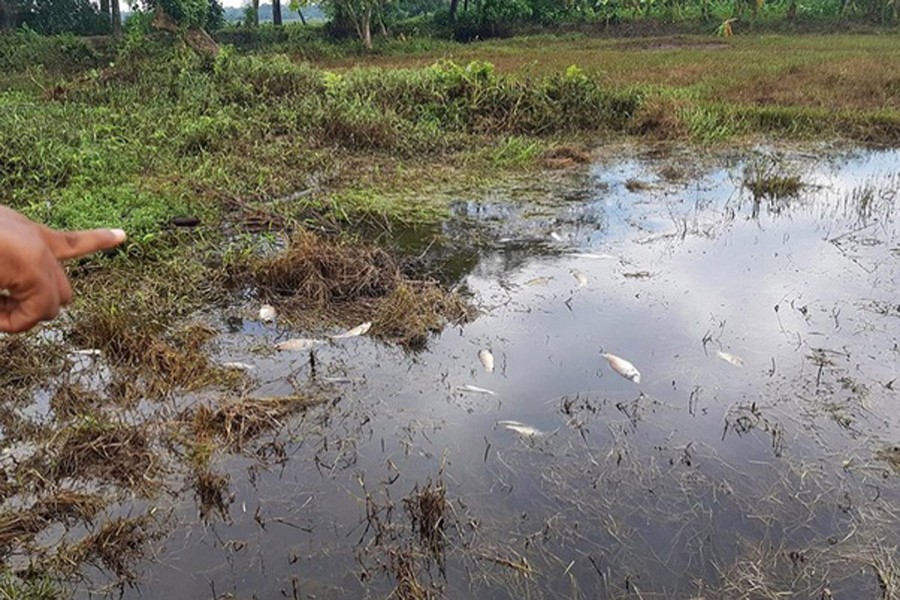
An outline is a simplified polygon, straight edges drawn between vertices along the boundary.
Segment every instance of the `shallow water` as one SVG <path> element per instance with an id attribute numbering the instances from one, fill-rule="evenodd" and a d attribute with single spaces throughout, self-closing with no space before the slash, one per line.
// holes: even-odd
<path id="1" fill-rule="evenodd" d="M 401 501 L 416 487 L 442 476 L 452 508 L 447 520 L 444 568 L 420 560 L 420 580 L 443 586 L 447 598 L 700 597 L 763 597 L 768 590 L 793 590 L 800 597 L 879 597 L 900 541 L 897 476 L 875 453 L 900 442 L 896 383 L 900 362 L 900 249 L 896 196 L 900 187 L 900 151 L 862 151 L 854 153 L 791 153 L 783 160 L 806 184 L 797 198 L 755 202 L 742 183 L 748 157 L 643 157 L 636 152 L 594 165 L 584 173 L 474 193 L 455 204 L 455 218 L 438 231 L 411 234 L 410 252 L 429 246 L 446 279 L 470 290 L 483 312 L 473 323 L 448 328 L 420 353 L 410 354 L 363 337 L 316 348 L 314 372 L 305 353 L 260 356 L 253 350 L 302 333 L 249 322 L 220 336 L 220 360 L 252 363 L 259 393 L 284 394 L 314 378 L 338 399 L 311 411 L 282 437 L 286 459 L 276 466 L 261 467 L 253 458 L 225 457 L 213 466 L 231 474 L 230 520 L 202 520 L 190 495 L 172 504 L 167 539 L 141 567 L 143 581 L 125 597 L 345 598 L 386 597 L 396 583 L 378 568 L 413 538 Z M 642 372 L 639 385 L 616 374 L 599 355 L 602 350 L 628 359 Z M 393 502 L 393 513 L 381 513 L 384 536 L 366 525 L 365 495 L 382 505 Z M 657 173 L 670 164 L 693 169 L 683 181 L 666 181 Z M 542 432 L 525 437 L 496 424 L 500 420 L 518 420 Z M 496 370 L 486 373 L 477 354 L 487 347 L 495 356 Z M 742 357 L 742 368 L 718 358 L 718 350 Z M 465 393 L 464 384 L 490 389 L 495 395 Z M 588 280 L 582 288 L 572 272 L 577 270 Z"/>

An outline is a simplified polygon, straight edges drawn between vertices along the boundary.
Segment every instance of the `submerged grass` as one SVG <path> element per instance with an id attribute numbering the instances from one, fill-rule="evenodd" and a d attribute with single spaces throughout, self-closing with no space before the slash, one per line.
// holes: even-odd
<path id="1" fill-rule="evenodd" d="M 137 517 L 121 517 L 112 519 L 104 523 L 97 531 L 71 546 L 62 549 L 54 559 L 61 570 L 78 570 L 82 564 L 91 564 L 114 573 L 122 583 L 134 583 L 138 577 L 133 568 L 139 561 L 145 558 L 147 544 L 160 538 L 163 534 L 152 517 L 146 515 Z"/>

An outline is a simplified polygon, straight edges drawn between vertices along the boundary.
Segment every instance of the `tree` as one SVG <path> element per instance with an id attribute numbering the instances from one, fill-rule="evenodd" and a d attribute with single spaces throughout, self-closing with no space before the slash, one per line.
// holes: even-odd
<path id="1" fill-rule="evenodd" d="M 371 25 L 373 17 L 380 6 L 382 0 L 326 0 L 320 3 L 330 15 L 332 24 L 348 25 L 356 31 L 357 35 L 367 49 L 372 49 Z"/>
<path id="2" fill-rule="evenodd" d="M 290 0 L 289 6 L 289 10 L 297 12 L 303 25 L 308 25 L 302 11 L 302 8 L 309 5 L 309 0 Z"/>
<path id="3" fill-rule="evenodd" d="M 273 22 L 274 26 L 281 26 L 282 22 L 281 5 L 280 0 L 272 0 Z"/>
<path id="4" fill-rule="evenodd" d="M 90 0 L 31 0 L 24 2 L 13 0 L 4 0 L 5 7 L 12 19 L 9 25 L 14 26 L 23 23 L 33 30 L 43 34 L 54 34 L 66 32 L 85 35 L 107 34 L 110 29 L 110 22 Z"/>
<path id="5" fill-rule="evenodd" d="M 120 10 L 119 0 L 111 0 L 111 10 L 110 15 L 112 27 L 112 31 L 115 36 L 120 36 L 122 32 L 122 24 Z"/>
<path id="6" fill-rule="evenodd" d="M 6 30 L 12 28 L 12 15 L 10 9 L 7 5 L 6 0 L 0 0 L 0 31 Z"/>

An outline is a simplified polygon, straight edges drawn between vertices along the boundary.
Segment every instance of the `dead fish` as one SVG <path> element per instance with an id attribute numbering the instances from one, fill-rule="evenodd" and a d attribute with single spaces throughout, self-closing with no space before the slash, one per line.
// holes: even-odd
<path id="1" fill-rule="evenodd" d="M 321 378 L 323 382 L 338 385 L 346 385 L 353 384 L 357 381 L 349 377 L 324 377 Z"/>
<path id="2" fill-rule="evenodd" d="M 578 258 L 582 258 L 602 260 L 617 259 L 617 257 L 613 255 L 604 253 L 596 254 L 598 253 L 567 253 L 563 256 Z"/>
<path id="3" fill-rule="evenodd" d="M 550 277 L 546 277 L 542 276 L 541 277 L 537 277 L 530 280 L 526 281 L 524 285 L 529 286 L 533 286 L 544 285 L 550 282 L 554 278 Z"/>
<path id="4" fill-rule="evenodd" d="M 554 231 L 550 233 L 550 236 L 554 241 L 559 242 L 563 242 L 564 240 L 563 236 L 562 236 L 558 233 Z"/>
<path id="5" fill-rule="evenodd" d="M 223 368 L 237 370 L 246 371 L 251 370 L 255 368 L 254 366 L 246 363 L 240 362 L 226 362 L 221 365 Z"/>
<path id="6" fill-rule="evenodd" d="M 737 367 L 743 367 L 745 361 L 740 357 L 733 354 L 721 351 L 717 351 L 716 354 L 718 358 L 731 364 Z"/>
<path id="7" fill-rule="evenodd" d="M 331 336 L 329 336 L 332 340 L 338 339 L 342 339 L 354 337 L 362 335 L 368 332 L 372 325 L 372 322 L 365 322 L 345 332 Z"/>
<path id="8" fill-rule="evenodd" d="M 541 430 L 520 422 L 511 420 L 502 420 L 497 422 L 498 425 L 512 431 L 524 436 L 531 437 L 543 435 Z"/>
<path id="9" fill-rule="evenodd" d="M 494 372 L 494 359 L 493 355 L 490 351 L 486 349 L 481 349 L 478 354 L 479 359 L 487 372 Z"/>
<path id="10" fill-rule="evenodd" d="M 462 386 L 457 387 L 457 390 L 463 392 L 477 394 L 481 394 L 493 396 L 497 394 L 494 391 L 476 386 L 467 384 Z"/>
<path id="11" fill-rule="evenodd" d="M 575 279 L 578 283 L 578 287 L 585 287 L 588 283 L 588 279 L 586 274 L 577 269 L 572 269 L 570 272 Z"/>
<path id="12" fill-rule="evenodd" d="M 629 272 L 623 273 L 623 277 L 634 279 L 643 279 L 651 277 L 651 273 L 648 271 L 637 271 L 635 272 Z"/>
<path id="13" fill-rule="evenodd" d="M 623 377 L 636 383 L 640 383 L 640 373 L 636 367 L 630 362 L 622 358 L 612 354 L 606 353 L 601 353 L 602 357 L 606 358 L 611 368 Z"/>
<path id="14" fill-rule="evenodd" d="M 259 320 L 265 323 L 274 321 L 276 316 L 276 311 L 274 307 L 268 304 L 265 304 L 260 307 L 259 312 Z"/>
<path id="15" fill-rule="evenodd" d="M 76 355 L 91 356 L 102 356 L 102 351 L 98 349 L 79 349 L 70 351 L 70 354 Z"/>
<path id="16" fill-rule="evenodd" d="M 299 351 L 311 349 L 318 344 L 324 343 L 324 340 L 303 338 L 295 338 L 276 343 L 275 348 L 280 351 Z"/>

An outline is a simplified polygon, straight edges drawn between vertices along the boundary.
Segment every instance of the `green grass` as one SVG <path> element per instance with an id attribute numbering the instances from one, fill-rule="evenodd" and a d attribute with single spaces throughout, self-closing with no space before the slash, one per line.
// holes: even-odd
<path id="1" fill-rule="evenodd" d="M 41 575 L 28 579 L 22 579 L 5 570 L 0 576 L 0 600 L 62 600 L 70 597 L 57 582 L 45 575 Z"/>

